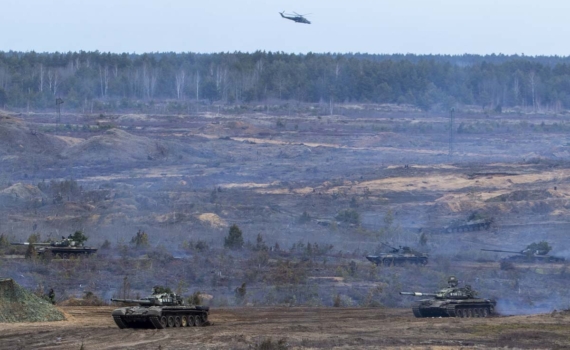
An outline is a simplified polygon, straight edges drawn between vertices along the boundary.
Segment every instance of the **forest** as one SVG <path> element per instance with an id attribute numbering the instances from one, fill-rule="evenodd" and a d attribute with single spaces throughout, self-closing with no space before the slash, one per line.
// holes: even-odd
<path id="1" fill-rule="evenodd" d="M 532 111 L 570 109 L 570 58 L 554 56 L 494 55 L 389 55 L 317 53 L 293 54 L 279 52 L 229 53 L 169 53 L 121 54 L 94 52 L 43 53 L 0 51 L 0 108 L 39 110 L 54 107 L 55 98 L 63 98 L 67 110 L 89 109 L 93 112 L 134 109 L 139 105 L 167 101 L 172 104 L 192 102 L 226 104 L 256 103 L 263 104 L 269 101 L 292 101 L 312 103 L 386 103 L 414 105 L 424 110 L 451 108 L 456 105 L 473 105 L 499 112 L 504 108 L 521 108 Z"/>

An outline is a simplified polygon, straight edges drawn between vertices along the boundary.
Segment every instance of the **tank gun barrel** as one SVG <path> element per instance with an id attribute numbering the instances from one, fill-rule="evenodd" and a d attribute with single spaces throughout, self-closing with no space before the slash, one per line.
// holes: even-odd
<path id="1" fill-rule="evenodd" d="M 499 250 L 487 249 L 481 249 L 482 251 L 497 252 L 512 253 L 519 254 L 523 254 L 522 252 L 518 251 Z"/>
<path id="2" fill-rule="evenodd" d="M 434 297 L 438 295 L 434 293 L 430 293 L 414 292 L 400 292 L 400 295 L 418 296 L 423 296 Z"/>
<path id="3" fill-rule="evenodd" d="M 398 249 L 384 242 L 380 242 L 381 244 L 389 248 L 394 250 L 398 250 Z"/>
<path id="4" fill-rule="evenodd" d="M 50 243 L 38 243 L 22 242 L 24 243 L 16 242 L 12 242 L 11 245 L 20 246 L 30 246 L 28 245 L 37 246 L 49 246 L 52 244 Z"/>
<path id="5" fill-rule="evenodd" d="M 137 303 L 143 305 L 154 305 L 155 303 L 155 301 L 154 300 L 144 299 L 125 299 L 111 298 L 111 301 L 114 302 L 133 303 Z"/>

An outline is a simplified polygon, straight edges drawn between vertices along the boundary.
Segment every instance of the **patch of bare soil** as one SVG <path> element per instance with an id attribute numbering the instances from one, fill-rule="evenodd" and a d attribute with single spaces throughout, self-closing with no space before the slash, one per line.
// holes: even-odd
<path id="1" fill-rule="evenodd" d="M 227 222 L 214 213 L 204 213 L 199 215 L 198 214 L 198 218 L 201 222 L 209 224 L 211 227 L 216 228 L 223 228 L 228 226 Z"/>
<path id="2" fill-rule="evenodd" d="M 132 161 L 136 161 L 159 158 L 165 155 L 167 151 L 166 147 L 159 142 L 145 137 L 137 136 L 128 133 L 118 129 L 110 129 L 102 135 L 92 137 L 83 142 L 74 145 L 66 149 L 62 154 L 63 157 L 68 158 L 87 163 L 100 162 L 118 162 L 122 163 Z"/>
<path id="3" fill-rule="evenodd" d="M 66 142 L 54 136 L 44 134 L 31 127 L 21 119 L 8 116 L 4 116 L 0 115 L 0 156 L 5 155 L 17 155 L 21 156 L 42 154 L 43 155 L 54 156 L 62 150 L 66 146 Z"/>
<path id="4" fill-rule="evenodd" d="M 213 122 L 207 125 L 200 129 L 200 133 L 201 132 L 209 134 L 214 134 L 220 136 L 267 136 L 275 134 L 273 130 L 262 127 L 256 126 L 250 123 L 245 122 L 240 120 L 233 120 L 226 122 Z"/>
<path id="5" fill-rule="evenodd" d="M 68 321 L 49 323 L 31 323 L 9 324 L 4 327 L 0 349 L 79 349 L 83 343 L 83 349 L 179 349 L 183 348 L 202 349 L 247 349 L 269 338 L 275 341 L 284 338 L 290 349 L 417 349 L 494 348 L 563 349 L 570 343 L 570 315 L 559 313 L 544 315 L 501 317 L 482 319 L 433 318 L 419 319 L 413 317 L 410 309 L 326 308 L 249 308 L 215 309 L 211 311 L 210 319 L 213 323 L 211 327 L 152 330 L 118 329 L 110 316 L 113 307 L 69 307 L 61 307 L 68 316 Z"/>
<path id="6" fill-rule="evenodd" d="M 37 186 L 24 184 L 22 183 L 18 183 L 11 186 L 0 191 L 0 201 L 8 205 L 12 205 L 27 204 L 36 201 L 40 202 L 41 200 L 47 198 L 43 193 Z"/>

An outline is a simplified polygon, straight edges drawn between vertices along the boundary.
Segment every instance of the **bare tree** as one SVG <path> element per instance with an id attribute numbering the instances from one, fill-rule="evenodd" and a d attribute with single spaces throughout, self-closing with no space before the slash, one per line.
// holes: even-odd
<path id="1" fill-rule="evenodd" d="M 43 64 L 40 63 L 39 68 L 39 91 L 42 92 L 43 92 L 44 77 L 44 73 L 45 73 Z"/>
<path id="2" fill-rule="evenodd" d="M 11 76 L 8 70 L 4 66 L 0 66 L 0 88 L 7 89 L 10 81 L 11 80 Z"/>
<path id="3" fill-rule="evenodd" d="M 513 92 L 516 106 L 519 102 L 520 89 L 520 85 L 519 81 L 518 76 L 515 75 L 513 86 Z"/>
<path id="4" fill-rule="evenodd" d="M 109 71 L 108 66 L 104 66 L 104 67 L 99 66 L 100 83 L 101 91 L 101 97 L 103 98 L 107 97 L 108 86 L 109 82 Z"/>
<path id="5" fill-rule="evenodd" d="M 181 69 L 176 73 L 175 78 L 175 82 L 177 97 L 178 100 L 179 98 L 180 100 L 185 81 L 185 71 L 182 69 Z"/>
<path id="6" fill-rule="evenodd" d="M 227 83 L 228 71 L 227 67 L 219 67 L 218 65 L 216 72 L 216 87 L 218 91 L 221 91 L 222 95 L 222 100 L 227 100 L 227 92 L 228 88 Z"/>
<path id="7" fill-rule="evenodd" d="M 199 87 L 200 79 L 200 75 L 199 71 L 197 71 L 196 76 L 196 101 L 199 101 Z"/>
<path id="8" fill-rule="evenodd" d="M 536 80 L 535 73 L 534 71 L 530 71 L 529 74 L 529 82 L 531 89 L 531 95 L 533 107 L 533 109 L 535 112 L 537 107 L 536 104 L 536 92 L 535 94 Z"/>
<path id="9" fill-rule="evenodd" d="M 145 63 L 142 68 L 142 76 L 143 86 L 145 93 L 145 98 L 150 98 L 154 97 L 155 90 L 158 77 L 158 70 L 149 66 Z"/>
<path id="10" fill-rule="evenodd" d="M 53 95 L 56 95 L 59 82 L 59 74 L 57 69 L 49 69 L 47 73 L 49 90 L 53 92 Z"/>

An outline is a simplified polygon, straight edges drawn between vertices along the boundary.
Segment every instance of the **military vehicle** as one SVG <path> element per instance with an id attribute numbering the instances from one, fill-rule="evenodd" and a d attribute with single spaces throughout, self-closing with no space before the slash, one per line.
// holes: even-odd
<path id="1" fill-rule="evenodd" d="M 31 243 L 27 242 L 21 243 L 10 243 L 13 245 L 34 246 L 36 254 L 40 256 L 51 254 L 53 257 L 65 259 L 89 255 L 97 252 L 98 249 L 93 247 L 87 247 L 75 240 L 71 234 L 68 238 L 62 236 L 62 240 L 42 243 Z"/>
<path id="2" fill-rule="evenodd" d="M 518 255 L 509 256 L 505 258 L 501 259 L 503 261 L 518 262 L 543 263 L 555 263 L 564 262 L 566 258 L 556 256 L 548 255 L 548 250 L 534 249 L 530 249 L 529 248 L 519 251 L 500 250 L 486 249 L 480 249 L 483 251 L 495 252 L 506 253 L 513 253 Z"/>
<path id="3" fill-rule="evenodd" d="M 422 296 L 431 297 L 431 299 L 424 299 L 419 301 L 412 309 L 414 316 L 418 318 L 425 317 L 487 317 L 493 313 L 496 303 L 494 300 L 479 298 L 476 297 L 477 293 L 468 285 L 461 288 L 458 287 L 458 282 L 455 276 L 451 276 L 448 280 L 448 287 L 440 290 L 435 293 L 407 292 L 400 292 L 401 295 Z"/>
<path id="4" fill-rule="evenodd" d="M 294 14 L 287 14 L 283 11 L 284 12 L 279 12 L 279 13 L 281 16 L 283 18 L 294 21 L 294 22 L 299 23 L 311 24 L 311 22 L 304 17 L 310 14 L 307 14 L 301 15 L 295 12 L 292 13 Z"/>
<path id="5" fill-rule="evenodd" d="M 153 294 L 145 298 L 139 299 L 118 299 L 114 298 L 110 301 L 117 302 L 138 304 L 138 306 L 123 307 L 116 309 L 112 312 L 112 317 L 119 328 L 144 328 L 161 329 L 175 327 L 181 327 L 204 326 L 209 324 L 208 317 L 209 311 L 209 307 L 196 305 L 186 305 L 183 299 L 174 293 L 160 291 L 155 287 Z"/>
<path id="6" fill-rule="evenodd" d="M 385 253 L 381 253 L 377 255 L 372 255 L 366 256 L 366 259 L 378 265 L 382 264 L 385 266 L 391 266 L 400 265 L 404 263 L 408 263 L 426 265 L 428 262 L 428 254 L 419 252 L 416 251 L 407 246 L 401 246 L 398 248 L 393 247 L 385 243 L 381 242 L 381 244 L 389 248 L 391 252 Z"/>
<path id="7" fill-rule="evenodd" d="M 479 219 L 477 220 L 473 220 L 457 222 L 443 228 L 443 233 L 467 232 L 472 231 L 488 230 L 493 223 L 493 219 Z"/>

